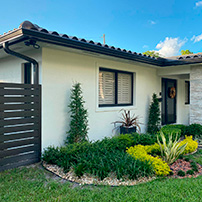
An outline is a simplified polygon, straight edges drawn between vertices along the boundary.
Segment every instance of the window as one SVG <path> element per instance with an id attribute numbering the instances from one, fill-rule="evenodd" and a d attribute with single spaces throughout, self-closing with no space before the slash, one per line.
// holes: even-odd
<path id="1" fill-rule="evenodd" d="M 116 106 L 133 105 L 133 73 L 108 69 L 102 68 L 100 68 L 99 73 L 99 105 L 100 107 L 111 106 Z"/>
<path id="2" fill-rule="evenodd" d="M 26 84 L 31 84 L 32 82 L 32 72 L 31 63 L 24 63 L 23 66 L 23 83 Z"/>
<path id="3" fill-rule="evenodd" d="M 185 81 L 185 104 L 190 104 L 190 81 Z"/>

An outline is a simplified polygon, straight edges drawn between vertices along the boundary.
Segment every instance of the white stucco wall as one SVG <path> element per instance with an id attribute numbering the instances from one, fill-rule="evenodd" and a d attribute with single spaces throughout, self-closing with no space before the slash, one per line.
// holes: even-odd
<path id="1" fill-rule="evenodd" d="M 47 48 L 43 48 L 42 53 L 42 83 L 43 81 L 42 90 L 43 95 L 42 110 L 43 108 L 42 121 L 43 147 L 54 144 L 54 145 L 58 145 L 62 144 L 66 136 L 66 131 L 68 131 L 70 119 L 69 120 L 68 106 L 70 99 L 70 92 L 73 82 L 77 81 L 82 84 L 84 98 L 86 102 L 85 106 L 88 110 L 89 114 L 89 139 L 94 140 L 100 139 L 106 136 L 112 136 L 113 125 L 112 122 L 119 120 L 120 113 L 119 112 L 123 107 L 116 107 L 98 108 L 98 71 L 99 67 L 104 67 L 112 69 L 122 70 L 134 72 L 134 106 L 126 107 L 123 109 L 130 109 L 142 118 L 139 120 L 144 123 L 141 127 L 143 132 L 145 131 L 148 109 L 152 93 L 159 93 L 161 89 L 160 80 L 156 73 L 156 69 L 120 62 L 73 53 L 57 50 Z"/>
<path id="2" fill-rule="evenodd" d="M 9 55 L 8 56 L 4 58 L 0 58 L 0 82 L 5 82 L 18 83 L 22 83 L 23 79 L 22 74 L 22 64 L 28 62 L 18 58 Z M 31 51 L 27 51 L 21 54 L 24 54 L 33 58 L 37 60 L 39 64 L 39 80 L 41 84 L 41 65 L 42 59 L 41 54 L 41 50 L 33 50 Z"/>
<path id="3" fill-rule="evenodd" d="M 134 106 L 125 107 L 123 109 L 129 109 L 140 117 L 142 132 L 145 132 L 148 113 L 148 109 L 151 99 L 151 97 L 154 92 L 158 94 L 161 90 L 161 77 L 167 77 L 157 74 L 158 70 L 154 68 L 148 67 L 135 63 L 124 61 L 118 61 L 114 58 L 103 59 L 96 56 L 86 55 L 48 48 L 44 48 L 41 50 L 27 51 L 25 54 L 34 58 L 39 61 L 40 69 L 40 82 L 42 85 L 42 147 L 44 148 L 50 145 L 62 145 L 66 137 L 66 133 L 69 129 L 69 121 L 70 123 L 68 106 L 70 99 L 70 91 L 72 84 L 76 81 L 82 84 L 84 98 L 86 102 L 85 106 L 88 110 L 89 114 L 89 139 L 94 140 L 100 139 L 106 136 L 112 136 L 113 125 L 112 122 L 119 120 L 120 115 L 119 111 L 124 107 L 113 107 L 98 108 L 98 79 L 99 67 L 103 67 L 112 69 L 129 71 L 134 73 Z M 22 83 L 22 66 L 23 60 L 11 56 L 9 56 L 0 60 L 0 82 L 13 82 Z M 184 80 L 177 77 L 174 77 L 177 81 L 178 92 L 177 99 L 177 123 L 188 124 L 189 106 L 185 105 L 184 102 L 185 97 Z M 168 77 L 173 78 L 173 75 Z"/>

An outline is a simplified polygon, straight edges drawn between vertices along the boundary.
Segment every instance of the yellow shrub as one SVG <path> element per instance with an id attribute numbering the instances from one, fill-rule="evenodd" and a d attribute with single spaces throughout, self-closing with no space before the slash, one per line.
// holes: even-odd
<path id="1" fill-rule="evenodd" d="M 146 152 L 150 154 L 155 153 L 158 151 L 160 151 L 160 147 L 158 143 L 156 143 L 152 145 L 147 145 L 143 148 L 145 148 Z"/>
<path id="2" fill-rule="evenodd" d="M 161 159 L 158 157 L 154 157 L 148 154 L 147 155 L 147 151 L 151 151 L 152 147 L 153 146 L 149 146 L 137 145 L 136 146 L 128 148 L 127 149 L 127 153 L 128 153 L 133 156 L 137 159 L 139 159 L 143 161 L 149 161 L 151 162 L 153 167 L 156 174 L 156 175 L 160 176 L 164 176 L 169 174 L 170 170 L 169 166 Z M 155 143 L 154 148 L 158 147 L 157 146 Z"/>
<path id="3" fill-rule="evenodd" d="M 133 147 L 127 148 L 127 153 L 133 156 L 137 159 L 139 159 L 143 161 L 149 161 L 151 162 L 155 172 L 157 176 L 163 176 L 168 175 L 171 170 L 167 163 L 158 157 L 154 157 L 148 154 L 158 151 L 160 151 L 160 147 L 159 144 L 156 143 L 152 145 L 148 145 L 144 146 L 142 145 L 137 145 Z M 187 154 L 192 152 L 196 150 L 198 146 L 198 143 L 192 139 L 192 136 L 185 136 L 185 138 L 183 141 L 179 142 L 180 147 L 181 146 L 187 143 L 187 145 L 183 153 L 183 154 Z M 163 148 L 163 145 L 162 146 Z"/>
<path id="4" fill-rule="evenodd" d="M 197 141 L 194 141 L 192 138 L 192 136 L 185 136 L 185 139 L 179 143 L 180 146 L 187 143 L 187 145 L 183 153 L 183 154 L 187 154 L 193 152 L 197 149 L 198 145 Z"/>

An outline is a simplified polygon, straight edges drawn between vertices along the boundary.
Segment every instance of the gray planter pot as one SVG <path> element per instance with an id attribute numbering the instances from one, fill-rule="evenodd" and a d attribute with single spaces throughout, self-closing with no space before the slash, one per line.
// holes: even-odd
<path id="1" fill-rule="evenodd" d="M 120 134 L 131 134 L 136 132 L 136 127 L 128 127 L 120 126 Z"/>

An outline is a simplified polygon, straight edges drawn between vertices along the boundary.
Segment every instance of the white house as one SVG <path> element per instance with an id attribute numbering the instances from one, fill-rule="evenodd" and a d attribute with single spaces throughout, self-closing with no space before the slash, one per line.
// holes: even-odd
<path id="1" fill-rule="evenodd" d="M 113 126 L 112 122 L 119 120 L 120 115 L 119 111 L 124 108 L 133 112 L 140 117 L 142 132 L 145 132 L 148 115 L 148 109 L 153 92 L 163 99 L 161 103 L 162 124 L 175 123 L 179 124 L 202 123 L 202 96 L 201 92 L 202 86 L 202 55 L 198 54 L 171 58 L 154 58 L 115 47 L 89 41 L 75 37 L 71 37 L 65 34 L 60 34 L 55 31 L 49 31 L 34 24 L 28 21 L 24 21 L 19 28 L 11 31 L 0 36 L 0 82 L 7 83 L 37 83 L 41 84 L 42 92 L 42 114 L 41 118 L 42 122 L 42 148 L 52 145 L 61 145 L 66 137 L 66 131 L 68 131 L 70 122 L 68 104 L 70 100 L 70 89 L 75 81 L 80 82 L 82 86 L 84 98 L 86 102 L 85 106 L 88 110 L 89 116 L 89 139 L 95 140 L 112 135 Z M 171 99 L 170 92 L 172 88 L 176 89 L 176 96 Z M 30 57 L 23 60 L 21 55 Z"/>

